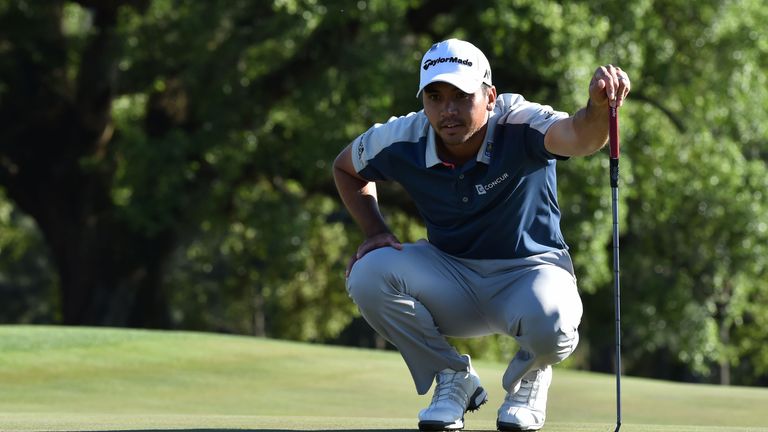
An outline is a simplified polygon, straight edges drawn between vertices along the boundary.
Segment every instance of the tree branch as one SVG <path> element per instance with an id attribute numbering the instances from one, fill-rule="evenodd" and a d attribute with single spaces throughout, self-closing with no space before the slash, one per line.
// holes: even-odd
<path id="1" fill-rule="evenodd" d="M 462 2 L 455 0 L 427 0 L 418 7 L 408 10 L 406 14 L 406 20 L 409 30 L 416 34 L 427 34 L 435 41 L 444 39 L 446 35 L 434 31 L 432 24 L 436 17 L 443 13 L 453 12 L 457 6 L 462 6 Z"/>
<path id="2" fill-rule="evenodd" d="M 649 104 L 657 109 L 663 113 L 674 125 L 678 132 L 685 133 L 687 129 L 683 121 L 673 112 L 668 108 L 664 106 L 659 102 L 655 99 L 650 97 L 644 93 L 640 92 L 641 93 L 633 93 L 631 97 L 632 99 L 644 102 Z"/>
<path id="3" fill-rule="evenodd" d="M 107 12 L 105 16 L 115 15 L 115 14 L 121 6 L 127 6 L 132 7 L 140 13 L 144 12 L 150 4 L 150 0 L 72 0 L 76 3 L 79 4 L 84 8 L 96 11 Z"/>
<path id="4" fill-rule="evenodd" d="M 75 104 L 79 115 L 86 130 L 97 134 L 104 129 L 110 118 L 111 103 L 117 78 L 116 73 L 117 54 L 116 49 L 116 38 L 114 32 L 117 16 L 117 5 L 113 0 L 91 7 L 94 15 L 95 34 L 91 37 L 83 51 L 76 81 L 77 87 L 75 98 Z M 89 2 L 81 0 L 81 3 L 91 4 Z M 89 146 L 93 143 L 82 143 Z"/>
<path id="5" fill-rule="evenodd" d="M 344 55 L 344 50 L 340 49 L 348 39 L 352 38 L 357 34 L 360 23 L 356 20 L 350 20 L 344 23 L 343 29 L 339 27 L 338 23 L 324 20 L 311 35 L 306 38 L 302 47 L 296 50 L 298 54 L 290 60 L 261 78 L 264 106 L 269 107 L 289 93 L 292 83 L 307 80 L 311 80 L 317 76 L 319 70 L 329 65 L 338 63 L 338 59 Z"/>

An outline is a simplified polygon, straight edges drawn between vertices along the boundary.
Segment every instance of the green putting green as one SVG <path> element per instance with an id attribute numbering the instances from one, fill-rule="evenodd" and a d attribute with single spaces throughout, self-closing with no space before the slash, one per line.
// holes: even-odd
<path id="1" fill-rule="evenodd" d="M 0 431 L 146 430 L 245 430 L 272 431 L 305 430 L 325 431 L 370 429 L 382 431 L 415 430 L 417 412 L 429 403 L 429 396 L 417 396 L 405 365 L 397 353 L 202 333 L 38 326 L 0 326 Z M 768 431 L 768 389 L 683 384 L 623 377 L 623 431 L 649 432 L 660 431 Z M 615 419 L 614 376 L 556 369 L 550 395 L 546 432 L 585 431 L 612 431 Z M 504 397 L 499 383 L 505 364 L 476 361 L 475 365 L 489 394 L 489 403 L 465 417 L 466 430 L 495 430 L 496 409 Z"/>

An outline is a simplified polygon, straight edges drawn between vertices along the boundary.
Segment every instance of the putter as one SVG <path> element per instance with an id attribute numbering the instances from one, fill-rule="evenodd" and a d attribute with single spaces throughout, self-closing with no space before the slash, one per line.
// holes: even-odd
<path id="1" fill-rule="evenodd" d="M 620 299 L 619 262 L 619 238 L 618 215 L 618 191 L 619 169 L 619 138 L 618 115 L 618 107 L 611 106 L 609 110 L 609 136 L 610 158 L 610 183 L 612 191 L 613 246 L 614 295 L 615 323 L 615 335 L 616 349 L 615 353 L 616 367 L 616 427 L 614 432 L 618 432 L 621 426 L 622 419 L 621 398 L 621 366 Z"/>

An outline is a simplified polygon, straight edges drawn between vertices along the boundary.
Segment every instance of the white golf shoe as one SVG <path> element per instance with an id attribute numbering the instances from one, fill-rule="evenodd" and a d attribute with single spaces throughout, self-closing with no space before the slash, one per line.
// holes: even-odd
<path id="1" fill-rule="evenodd" d="M 436 377 L 436 385 L 433 397 L 430 405 L 419 412 L 419 431 L 447 431 L 464 429 L 464 415 L 466 411 L 474 411 L 487 401 L 487 393 L 481 385 L 479 377 L 470 363 L 467 371 L 455 371 L 451 369 L 443 369 Z M 469 360 L 469 355 L 464 355 Z"/>
<path id="2" fill-rule="evenodd" d="M 525 375 L 518 385 L 509 392 L 498 412 L 497 427 L 500 431 L 536 431 L 542 428 L 545 423 L 547 395 L 552 378 L 552 367 L 548 365 L 545 369 L 532 371 Z"/>

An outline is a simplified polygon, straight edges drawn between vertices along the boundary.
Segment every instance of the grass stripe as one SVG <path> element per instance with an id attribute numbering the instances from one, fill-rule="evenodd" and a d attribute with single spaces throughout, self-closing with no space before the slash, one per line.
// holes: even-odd
<path id="1" fill-rule="evenodd" d="M 398 353 L 202 333 L 33 326 L 0 326 L 0 431 L 210 430 L 286 431 L 291 430 L 414 430 L 419 409 L 429 403 L 429 397 L 416 395 L 410 376 Z M 621 431 L 701 431 L 768 432 L 768 389 L 681 384 L 627 377 L 623 378 L 624 424 Z M 546 432 L 573 431 L 612 431 L 615 415 L 614 376 L 556 369 L 550 397 Z M 495 430 L 496 409 L 504 397 L 500 383 L 505 364 L 477 361 L 476 365 L 491 399 L 479 412 L 466 415 L 467 430 Z"/>

